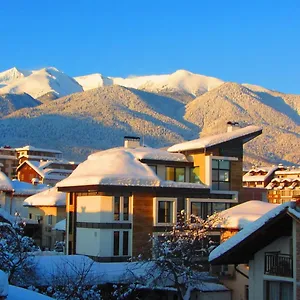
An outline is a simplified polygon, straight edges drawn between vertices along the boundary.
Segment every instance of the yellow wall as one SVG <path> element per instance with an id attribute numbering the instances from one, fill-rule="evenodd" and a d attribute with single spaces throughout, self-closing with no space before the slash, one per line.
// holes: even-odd
<path id="1" fill-rule="evenodd" d="M 52 230 L 56 223 L 66 218 L 66 211 L 65 207 L 52 207 L 48 206 L 50 207 L 28 207 L 28 213 L 32 215 L 32 220 L 37 220 L 37 216 L 41 216 L 42 218 L 41 225 L 42 223 L 42 238 L 40 246 L 43 247 L 51 248 L 53 250 L 55 242 L 55 241 L 60 240 L 62 240 L 62 234 L 63 233 Z M 48 224 L 48 216 L 52 214 L 52 225 Z"/>
<path id="2" fill-rule="evenodd" d="M 205 179 L 205 153 L 200 153 L 198 154 L 194 154 L 190 155 L 192 156 L 194 161 L 194 165 L 195 167 L 199 166 L 199 173 L 201 182 L 206 182 Z"/>

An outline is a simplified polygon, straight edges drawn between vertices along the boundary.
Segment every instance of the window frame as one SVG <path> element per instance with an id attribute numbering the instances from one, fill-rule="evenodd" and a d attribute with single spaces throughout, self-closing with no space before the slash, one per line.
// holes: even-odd
<path id="1" fill-rule="evenodd" d="M 224 159 L 212 158 L 211 169 L 212 174 L 211 179 L 212 184 L 210 185 L 212 186 L 212 190 L 229 191 L 231 190 L 231 161 L 229 160 Z M 228 181 L 222 180 L 220 180 L 220 171 L 223 172 L 228 172 Z M 220 162 L 228 162 L 229 166 L 228 169 L 222 168 L 220 166 Z M 220 188 L 221 184 L 226 184 L 224 183 L 228 184 L 228 189 L 224 189 Z M 216 171 L 218 180 L 214 180 L 214 176 L 213 175 L 214 171 Z M 217 161 L 218 166 L 217 168 L 213 166 L 215 160 L 216 163 Z M 214 184 L 217 184 L 217 188 L 214 187 Z"/>
<path id="2" fill-rule="evenodd" d="M 161 197 L 156 197 L 154 198 L 153 199 L 153 225 L 156 226 L 172 226 L 176 223 L 177 219 L 177 198 Z M 171 218 L 171 222 L 166 223 L 158 222 L 158 216 L 159 202 L 170 202 L 173 204 L 172 207 L 172 211 L 170 214 Z"/>
<path id="3" fill-rule="evenodd" d="M 127 223 L 131 223 L 132 219 L 132 196 L 128 195 L 129 196 L 123 196 L 119 195 L 121 196 L 113 196 L 112 199 L 112 210 L 113 208 L 112 215 L 112 221 L 118 223 L 118 222 Z M 115 218 L 115 199 L 118 198 L 119 198 L 119 218 L 117 221 Z M 126 214 L 125 211 L 125 198 L 128 198 L 128 204 L 127 208 L 128 212 Z M 124 217 L 127 215 L 127 218 Z"/>
<path id="4" fill-rule="evenodd" d="M 120 229 L 122 230 L 112 230 L 112 256 L 115 257 L 127 257 L 132 255 L 132 235 L 130 230 L 124 230 Z M 126 235 L 127 233 L 127 254 L 124 254 L 124 238 Z M 117 248 L 115 244 L 115 233 L 119 234 L 118 235 L 118 250 L 116 253 Z"/>
<path id="5" fill-rule="evenodd" d="M 165 180 L 168 180 L 176 182 L 186 182 L 186 169 L 187 168 L 183 167 L 167 166 L 169 165 L 165 166 Z M 177 175 L 176 177 L 176 170 L 178 169 L 183 169 L 184 171 L 184 180 L 182 181 L 177 181 L 176 179 Z M 168 171 L 167 170 L 168 168 L 172 168 L 173 169 L 173 173 L 174 175 L 172 180 L 168 179 L 167 178 Z"/>

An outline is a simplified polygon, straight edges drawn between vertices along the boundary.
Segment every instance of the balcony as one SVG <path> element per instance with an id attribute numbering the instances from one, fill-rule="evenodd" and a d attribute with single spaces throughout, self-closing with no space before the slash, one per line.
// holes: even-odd
<path id="1" fill-rule="evenodd" d="M 265 275 L 277 276 L 286 277 L 293 277 L 293 262 L 292 255 L 286 254 L 282 254 L 279 252 L 266 252 L 265 255 Z"/>

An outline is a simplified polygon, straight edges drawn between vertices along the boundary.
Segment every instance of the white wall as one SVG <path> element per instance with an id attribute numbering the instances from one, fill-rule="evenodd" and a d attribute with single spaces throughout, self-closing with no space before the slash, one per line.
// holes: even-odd
<path id="1" fill-rule="evenodd" d="M 290 237 L 281 237 L 270 244 L 266 247 L 256 253 L 253 260 L 250 261 L 249 266 L 250 267 L 249 272 L 249 300 L 264 300 L 264 280 L 272 280 L 291 281 L 291 279 L 282 277 L 270 276 L 264 275 L 265 257 L 265 252 L 279 251 L 284 254 L 290 254 Z"/>

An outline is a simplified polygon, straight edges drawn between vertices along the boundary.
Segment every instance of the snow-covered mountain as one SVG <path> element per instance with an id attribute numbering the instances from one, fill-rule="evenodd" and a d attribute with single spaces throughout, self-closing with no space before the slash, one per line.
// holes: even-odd
<path id="1" fill-rule="evenodd" d="M 246 145 L 246 160 L 250 163 L 262 162 L 292 164 L 300 164 L 300 118 L 299 114 L 300 96 L 284 94 L 242 85 L 234 83 L 225 83 L 199 96 L 187 104 L 173 98 L 162 96 L 158 94 L 120 86 L 106 86 L 71 95 L 45 103 L 37 107 L 18 110 L 0 120 L 0 144 L 9 144 L 16 146 L 29 143 L 41 147 L 50 147 L 62 150 L 67 158 L 78 160 L 85 159 L 88 154 L 93 151 L 122 145 L 124 135 L 137 135 L 143 138 L 146 144 L 156 147 L 161 147 L 206 135 L 226 131 L 226 121 L 231 120 L 238 121 L 241 125 L 254 124 L 263 128 L 263 135 L 255 139 Z"/>
<path id="2" fill-rule="evenodd" d="M 49 68 L 44 68 L 39 70 L 27 71 L 21 71 L 15 68 L 0 73 L 0 94 L 19 94 L 26 93 L 30 95 L 34 98 L 38 98 L 46 94 L 52 93 L 56 98 L 68 95 L 74 93 L 83 91 L 82 87 L 71 77 L 56 69 L 56 68 L 51 67 Z"/>
<path id="3" fill-rule="evenodd" d="M 222 84 L 222 80 L 216 78 L 192 73 L 185 70 L 179 70 L 171 74 L 163 75 L 135 76 L 131 76 L 127 78 L 113 77 L 105 77 L 100 74 L 93 74 L 79 77 L 75 77 L 79 84 L 86 90 L 109 85 L 113 85 L 113 84 L 152 92 L 171 91 L 183 92 L 191 95 L 195 97 L 204 93 Z"/>

